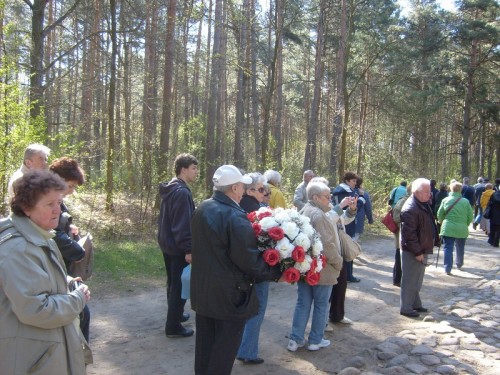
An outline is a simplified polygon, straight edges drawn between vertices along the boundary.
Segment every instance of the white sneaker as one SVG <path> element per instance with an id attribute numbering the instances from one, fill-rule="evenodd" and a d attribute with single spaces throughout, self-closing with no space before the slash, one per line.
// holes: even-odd
<path id="1" fill-rule="evenodd" d="M 349 325 L 353 324 L 353 321 L 350 319 L 346 317 L 345 317 L 340 321 L 338 322 L 344 324 Z"/>
<path id="2" fill-rule="evenodd" d="M 290 339 L 288 345 L 287 344 L 287 349 L 292 352 L 298 351 L 297 350 L 297 349 L 304 346 L 304 343 L 298 344 L 300 343 L 298 343 L 292 339 Z"/>
<path id="3" fill-rule="evenodd" d="M 330 345 L 330 340 L 322 339 L 320 343 L 318 344 L 312 344 L 308 345 L 307 349 L 310 351 L 316 351 L 322 348 L 326 347 Z"/>
<path id="4" fill-rule="evenodd" d="M 333 332 L 334 330 L 334 328 L 328 323 L 327 323 L 325 328 L 324 331 L 325 332 Z"/>

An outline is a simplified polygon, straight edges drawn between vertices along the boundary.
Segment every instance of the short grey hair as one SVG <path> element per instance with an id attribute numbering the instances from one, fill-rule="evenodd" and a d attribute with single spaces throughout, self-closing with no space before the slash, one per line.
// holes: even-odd
<path id="1" fill-rule="evenodd" d="M 450 184 L 450 191 L 453 192 L 461 192 L 463 186 L 461 182 L 455 181 Z"/>
<path id="2" fill-rule="evenodd" d="M 45 156 L 49 156 L 51 151 L 47 146 L 40 144 L 31 144 L 25 149 L 24 154 L 24 161 L 29 160 L 34 156 L 38 154 L 41 154 Z"/>
<path id="3" fill-rule="evenodd" d="M 282 177 L 280 173 L 274 170 L 267 170 L 264 174 L 268 182 L 276 186 L 277 185 L 278 185 L 281 183 Z"/>
<path id="4" fill-rule="evenodd" d="M 426 185 L 430 186 L 430 180 L 429 180 L 425 178 L 418 178 L 412 182 L 411 186 L 411 190 L 412 194 L 416 192 L 421 190 L 424 185 Z"/>
<path id="5" fill-rule="evenodd" d="M 464 177 L 463 179 L 463 183 L 464 185 L 468 185 L 470 182 L 470 178 L 468 177 Z"/>
<path id="6" fill-rule="evenodd" d="M 230 190 L 232 186 L 238 184 L 239 182 L 234 184 L 222 186 L 215 186 L 214 184 L 213 191 L 218 191 L 224 193 L 228 193 L 226 192 L 230 191 Z"/>
<path id="7" fill-rule="evenodd" d="M 323 183 L 328 186 L 328 180 L 324 177 L 319 176 L 317 177 L 313 177 L 310 182 L 310 183 L 314 182 L 318 182 Z"/>
<path id="8" fill-rule="evenodd" d="M 244 185 L 245 189 L 245 191 L 249 189 L 255 188 L 258 184 L 262 183 L 263 185 L 267 183 L 267 180 L 265 176 L 258 172 L 252 172 L 245 175 L 248 176 L 252 179 L 252 183 Z"/>
<path id="9" fill-rule="evenodd" d="M 311 181 L 308 185 L 306 189 L 307 195 L 308 200 L 312 200 L 314 195 L 319 195 L 326 192 L 330 195 L 330 189 L 327 185 L 322 182 L 316 182 Z"/>

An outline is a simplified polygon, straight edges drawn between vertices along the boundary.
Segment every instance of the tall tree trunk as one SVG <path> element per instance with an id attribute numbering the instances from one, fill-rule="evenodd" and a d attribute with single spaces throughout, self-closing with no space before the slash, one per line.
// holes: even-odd
<path id="1" fill-rule="evenodd" d="M 116 74 L 117 44 L 116 6 L 116 0 L 110 0 L 111 24 L 111 50 L 110 75 L 108 109 L 108 140 L 106 172 L 106 210 L 109 211 L 113 210 L 113 181 L 114 165 L 115 143 L 115 119 L 114 112 L 115 108 Z"/>
<path id="2" fill-rule="evenodd" d="M 276 0 L 276 23 L 277 27 L 276 44 L 276 65 L 275 69 L 276 73 L 275 94 L 275 105 L 274 107 L 276 112 L 275 121 L 273 128 L 273 136 L 275 143 L 273 154 L 273 159 L 276 163 L 276 169 L 282 170 L 282 152 L 283 148 L 282 133 L 283 95 L 283 49 L 284 1 L 282 0 Z"/>
<path id="3" fill-rule="evenodd" d="M 251 65 L 251 113 L 255 147 L 256 165 L 261 167 L 262 163 L 261 140 L 260 135 L 259 104 L 259 100 L 257 88 L 257 43 L 256 36 L 257 30 L 256 25 L 255 14 L 256 0 L 251 0 L 251 11 L 250 15 L 251 23 L 250 41 L 251 45 L 250 49 L 251 59 L 250 57 Z"/>
<path id="4" fill-rule="evenodd" d="M 369 83 L 370 75 L 368 71 L 364 78 L 364 82 L 361 93 L 361 100 L 359 121 L 360 123 L 360 127 L 358 139 L 358 154 L 356 171 L 357 175 L 362 173 L 361 168 L 363 157 L 363 151 L 365 135 L 365 130 L 367 115 L 368 103 L 369 87 Z"/>
<path id="5" fill-rule="evenodd" d="M 335 166 L 338 166 L 338 181 L 344 173 L 345 166 L 346 132 L 344 122 L 346 117 L 345 110 L 345 82 L 347 62 L 347 42 L 348 32 L 347 28 L 348 24 L 348 9 L 347 0 L 341 0 L 341 16 L 340 25 L 339 46 L 337 56 L 336 70 L 337 70 L 335 110 L 331 148 L 331 153 L 330 172 L 333 178 L 335 175 Z M 340 160 L 337 164 L 337 160 L 340 155 Z"/>
<path id="6" fill-rule="evenodd" d="M 217 109 L 220 105 L 219 101 L 220 95 L 220 80 L 222 68 L 222 57 L 221 53 L 222 49 L 223 25 L 223 12 L 224 0 L 215 0 L 214 25 L 214 32 L 210 79 L 207 121 L 206 146 L 206 172 L 205 176 L 206 180 L 206 189 L 209 193 L 212 182 L 212 178 L 218 163 L 216 151 L 216 137 L 213 135 L 216 134 L 218 111 Z"/>
<path id="7" fill-rule="evenodd" d="M 31 38 L 30 63 L 30 116 L 32 121 L 42 115 L 43 99 L 43 71 L 44 49 L 44 25 L 45 11 L 48 0 L 34 0 L 31 6 L 32 14 L 31 25 L 32 23 Z"/>
<path id="8" fill-rule="evenodd" d="M 316 158 L 317 150 L 316 139 L 320 106 L 323 78 L 323 63 L 322 59 L 323 51 L 324 25 L 324 18 L 325 14 L 326 0 L 321 0 L 320 5 L 317 29 L 317 37 L 315 62 L 314 85 L 313 99 L 311 109 L 310 121 L 307 130 L 307 141 L 303 166 L 303 170 L 311 169 L 311 170 L 316 168 Z"/>
<path id="9" fill-rule="evenodd" d="M 198 32 L 196 42 L 196 47 L 194 59 L 193 77 L 193 81 L 192 85 L 193 89 L 192 106 L 192 116 L 197 117 L 200 113 L 200 90 L 199 86 L 200 78 L 200 68 L 201 44 L 202 40 L 203 20 L 203 15 L 201 15 L 199 21 L 198 28 Z M 202 0 L 200 6 L 204 12 L 205 5 L 204 0 Z"/>
<path id="10" fill-rule="evenodd" d="M 464 103 L 461 147 L 460 151 L 461 171 L 462 177 L 469 176 L 469 148 L 470 136 L 471 108 L 473 99 L 474 87 L 474 80 L 478 50 L 478 44 L 476 39 L 473 39 L 471 45 L 469 57 L 469 63 L 466 80 L 466 91 Z"/>
<path id="11" fill-rule="evenodd" d="M 168 153 L 170 130 L 171 126 L 172 96 L 173 73 L 175 54 L 175 33 L 176 11 L 177 0 L 169 0 L 167 8 L 167 29 L 165 42 L 166 47 L 164 73 L 163 92 L 163 99 L 161 125 L 160 138 L 160 145 L 157 162 L 158 172 L 159 177 L 163 180 L 167 176 L 168 168 Z"/>

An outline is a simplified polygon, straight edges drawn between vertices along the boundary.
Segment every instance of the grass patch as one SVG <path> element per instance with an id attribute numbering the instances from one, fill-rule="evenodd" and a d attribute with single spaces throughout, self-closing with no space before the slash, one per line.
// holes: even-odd
<path id="1" fill-rule="evenodd" d="M 153 241 L 129 240 L 122 240 L 118 241 L 96 241 L 95 243 L 93 276 L 89 279 L 87 283 L 91 289 L 93 296 L 98 298 L 111 295 L 120 295 L 131 292 L 139 293 L 146 289 L 164 286 L 166 281 L 166 277 L 163 257 L 157 243 Z"/>

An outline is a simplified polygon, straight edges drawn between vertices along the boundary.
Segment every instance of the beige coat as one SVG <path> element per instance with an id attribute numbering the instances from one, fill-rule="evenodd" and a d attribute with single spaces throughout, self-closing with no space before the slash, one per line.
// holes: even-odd
<path id="1" fill-rule="evenodd" d="M 336 230 L 336 226 L 330 216 L 332 211 L 325 212 L 317 205 L 310 200 L 301 211 L 301 214 L 309 218 L 312 226 L 319 233 L 323 248 L 323 254 L 326 258 L 326 264 L 320 273 L 320 279 L 317 285 L 336 285 L 338 277 L 342 268 L 343 260 L 340 254 L 340 248 L 338 244 L 338 236 Z"/>
<path id="2" fill-rule="evenodd" d="M 55 243 L 51 238 L 53 234 L 35 226 L 28 218 L 14 216 L 0 221 L 0 371 L 2 375 L 34 374 L 39 375 L 60 375 L 64 374 L 79 375 L 85 374 L 84 350 L 86 343 L 78 326 L 76 319 L 84 306 L 84 294 L 80 291 L 69 292 L 67 284 L 66 270 L 60 253 Z"/>

